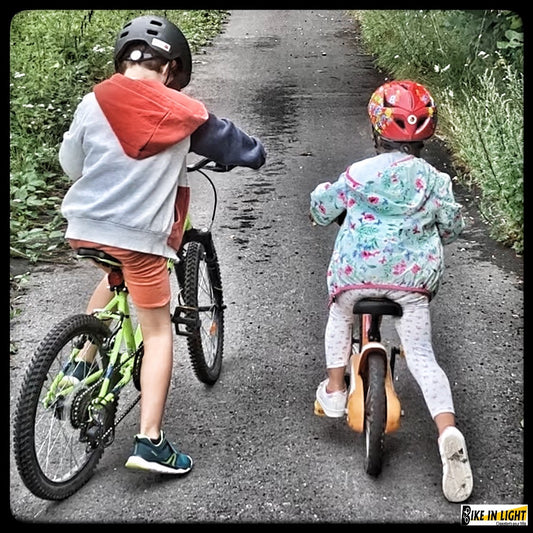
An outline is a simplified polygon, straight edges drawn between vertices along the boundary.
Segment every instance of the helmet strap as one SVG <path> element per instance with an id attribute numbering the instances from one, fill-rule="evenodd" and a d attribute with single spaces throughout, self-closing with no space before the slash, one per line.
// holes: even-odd
<path id="1" fill-rule="evenodd" d="M 171 78 L 171 75 L 170 62 L 167 62 L 163 67 L 163 71 L 166 67 L 166 75 L 164 83 L 165 87 L 169 82 Z"/>
<path id="2" fill-rule="evenodd" d="M 421 151 L 425 144 L 421 141 L 405 142 L 392 141 L 379 136 L 375 130 L 373 130 L 374 143 L 377 153 L 395 151 L 399 151 L 403 153 L 417 157 L 419 157 Z"/>
<path id="3" fill-rule="evenodd" d="M 177 61 L 174 59 L 169 61 L 166 65 L 168 68 L 166 78 L 164 84 L 166 86 L 176 90 L 181 90 L 176 87 L 176 77 L 178 74 L 178 70 L 177 72 L 178 65 Z M 175 65 L 172 64 L 175 63 Z"/>
<path id="4" fill-rule="evenodd" d="M 380 153 L 380 144 L 379 142 L 380 138 L 375 129 L 372 129 L 373 140 L 374 146 L 375 149 L 378 154 Z"/>

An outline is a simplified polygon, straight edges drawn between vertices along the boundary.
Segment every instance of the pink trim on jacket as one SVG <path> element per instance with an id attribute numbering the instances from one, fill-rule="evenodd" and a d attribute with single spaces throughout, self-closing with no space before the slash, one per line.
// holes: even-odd
<path id="1" fill-rule="evenodd" d="M 335 297 L 344 292 L 350 290 L 373 289 L 391 290 L 411 292 L 417 292 L 427 296 L 430 301 L 432 297 L 429 290 L 423 288 L 409 287 L 385 284 L 370 284 L 358 284 L 348 285 L 338 289 L 333 293 L 329 295 L 328 308 L 334 301 Z"/>

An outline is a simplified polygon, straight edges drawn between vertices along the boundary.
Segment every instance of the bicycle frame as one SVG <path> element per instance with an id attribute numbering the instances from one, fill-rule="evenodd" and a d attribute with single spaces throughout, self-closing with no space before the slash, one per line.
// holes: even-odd
<path id="1" fill-rule="evenodd" d="M 104 348 L 108 350 L 109 361 L 107 367 L 91 374 L 84 380 L 85 386 L 90 386 L 97 382 L 103 375 L 103 381 L 97 396 L 92 401 L 93 408 L 98 405 L 105 406 L 112 402 L 117 394 L 131 379 L 133 375 L 134 357 L 142 342 L 142 334 L 139 324 L 134 331 L 130 313 L 127 292 L 123 284 L 112 286 L 114 294 L 109 303 L 103 309 L 95 309 L 92 314 L 97 318 L 103 321 L 116 321 L 116 324 Z M 54 380 L 43 402 L 45 406 L 49 406 L 54 401 L 59 385 L 65 375 L 61 371 Z M 113 375 L 116 368 L 119 368 L 122 378 L 110 389 Z M 74 360 L 84 347 L 74 347 L 67 363 Z M 75 386 L 67 387 L 61 386 L 61 394 L 68 395 Z"/>
<path id="2" fill-rule="evenodd" d="M 100 392 L 97 397 L 104 405 L 113 399 L 111 395 L 115 394 L 130 381 L 133 375 L 134 356 L 141 346 L 143 341 L 140 323 L 133 329 L 128 298 L 128 293 L 120 273 L 120 283 L 112 283 L 110 276 L 112 272 L 108 276 L 110 287 L 114 294 L 109 303 L 102 309 L 95 309 L 92 314 L 97 318 L 103 321 L 117 321 L 115 327 L 111 334 L 109 341 L 114 340 L 108 354 L 109 360 Z M 119 367 L 123 376 L 114 386 L 112 390 L 108 392 L 114 370 Z M 167 259 L 167 268 L 170 274 L 175 265 L 174 260 Z M 187 215 L 186 224 L 187 228 L 191 227 L 189 216 Z M 121 351 L 124 345 L 126 351 Z"/>
<path id="3" fill-rule="evenodd" d="M 95 403 L 105 405 L 114 399 L 116 393 L 130 381 L 133 375 L 134 356 L 142 342 L 142 333 L 139 324 L 134 331 L 131 317 L 126 289 L 115 288 L 113 299 L 102 309 L 95 309 L 92 314 L 102 321 L 112 320 L 117 322 L 110 338 L 112 345 L 108 353 L 109 362 L 105 370 L 104 379 Z M 109 391 L 115 368 L 119 368 L 122 377 Z"/>

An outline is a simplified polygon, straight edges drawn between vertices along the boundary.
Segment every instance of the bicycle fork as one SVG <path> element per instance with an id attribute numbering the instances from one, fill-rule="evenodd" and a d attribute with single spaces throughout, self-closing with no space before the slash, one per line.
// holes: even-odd
<path id="1" fill-rule="evenodd" d="M 185 278 L 184 265 L 184 245 L 189 242 L 194 241 L 198 242 L 202 245 L 205 252 L 205 262 L 208 270 L 211 272 L 216 268 L 217 259 L 211 232 L 208 230 L 201 230 L 191 227 L 184 234 L 181 250 L 178 253 L 178 261 L 175 265 L 180 283 L 182 291 Z M 184 305 L 180 296 L 180 302 L 175 308 L 171 318 L 177 335 L 189 337 L 194 335 L 200 329 L 202 324 L 199 313 L 211 311 L 213 307 L 211 303 L 209 306 L 200 306 L 192 307 Z M 212 287 L 221 294 L 221 287 Z M 180 325 L 184 325 L 185 329 L 180 328 Z M 222 305 L 222 309 L 225 309 L 226 305 Z"/>

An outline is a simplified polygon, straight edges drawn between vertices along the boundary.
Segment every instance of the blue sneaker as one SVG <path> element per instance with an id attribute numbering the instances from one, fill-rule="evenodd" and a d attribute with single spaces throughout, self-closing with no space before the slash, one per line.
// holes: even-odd
<path id="1" fill-rule="evenodd" d="M 98 366 L 97 364 L 84 361 L 79 361 L 71 360 L 63 370 L 64 375 L 60 382 L 60 386 L 76 385 L 98 370 Z"/>
<path id="2" fill-rule="evenodd" d="M 144 435 L 139 434 L 134 437 L 134 449 L 132 454 L 125 463 L 126 468 L 169 474 L 187 474 L 192 468 L 193 462 L 191 457 L 176 450 L 170 442 L 165 437 L 162 430 L 159 444 L 154 444 L 150 438 Z"/>

